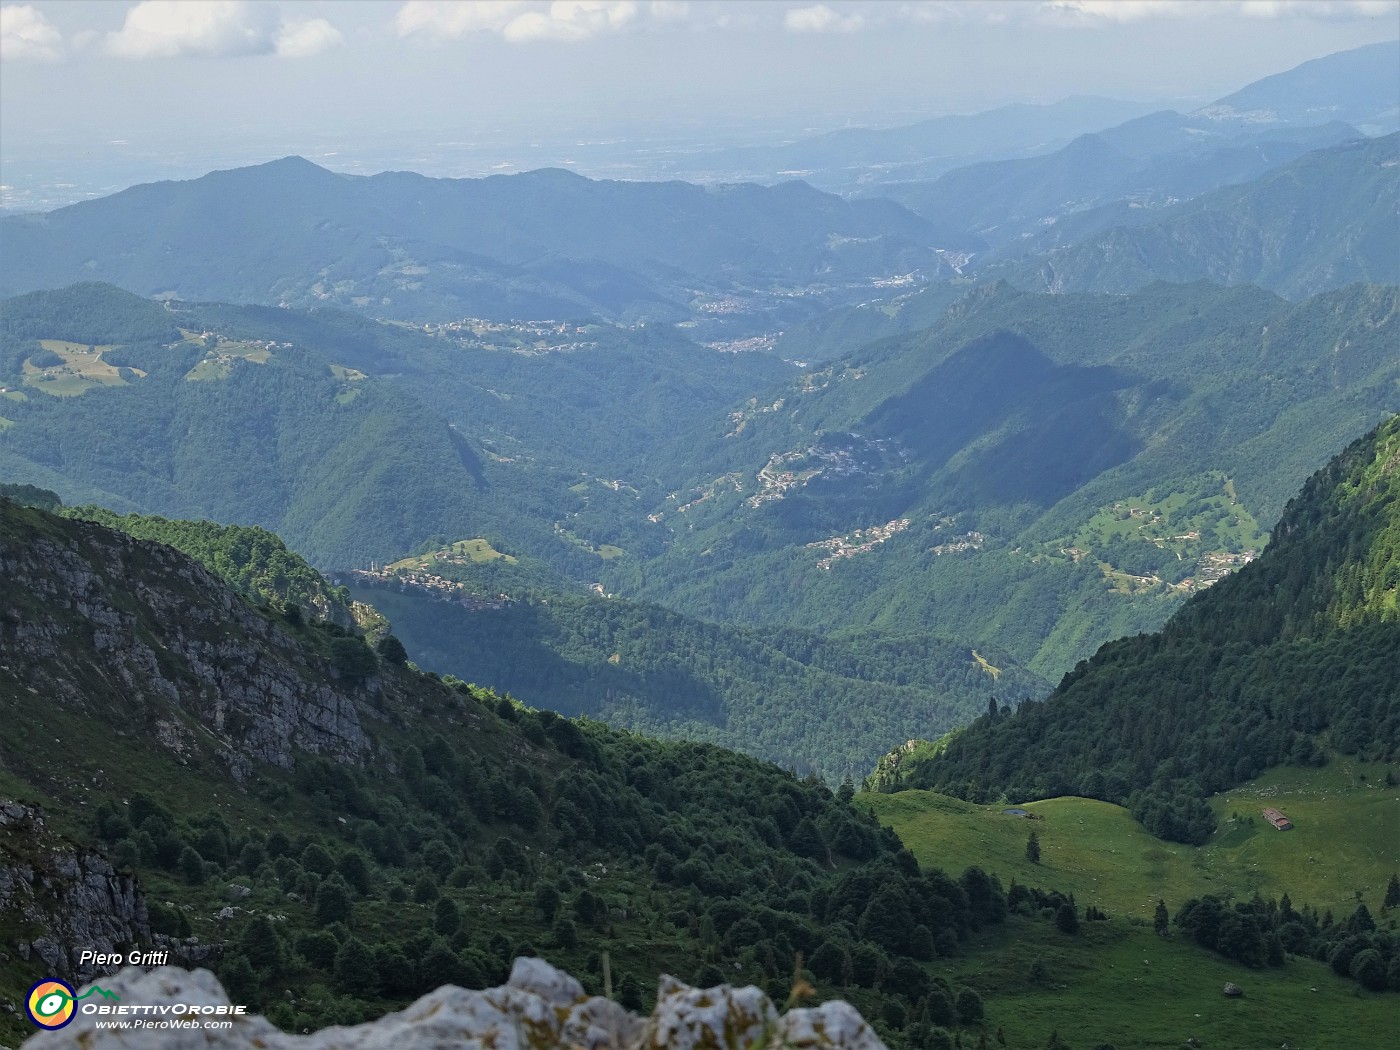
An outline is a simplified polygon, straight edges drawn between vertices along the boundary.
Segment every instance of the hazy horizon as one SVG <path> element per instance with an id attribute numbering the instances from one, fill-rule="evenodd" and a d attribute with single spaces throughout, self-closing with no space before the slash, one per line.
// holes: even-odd
<path id="1" fill-rule="evenodd" d="M 42 208 L 160 178 L 181 178 L 297 153 L 332 169 L 365 173 L 398 167 L 451 176 L 561 164 L 587 174 L 646 173 L 648 160 L 660 153 L 791 139 L 847 126 L 897 126 L 936 116 L 1087 94 L 1187 108 L 1322 55 L 1394 38 L 1400 30 L 1400 4 L 1389 0 L 1299 3 L 1064 0 L 1037 3 L 679 2 L 483 0 L 477 3 L 320 0 L 124 3 L 31 1 L 4 5 L 0 75 L 0 205 Z"/>

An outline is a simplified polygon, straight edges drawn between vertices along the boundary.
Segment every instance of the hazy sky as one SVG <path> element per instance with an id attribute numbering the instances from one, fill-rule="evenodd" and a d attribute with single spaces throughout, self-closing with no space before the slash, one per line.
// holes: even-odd
<path id="1" fill-rule="evenodd" d="M 1013 101 L 1050 101 L 1081 92 L 1136 99 L 1207 100 L 1306 59 L 1400 35 L 1400 0 L 1294 2 L 1207 0 L 1051 0 L 1047 2 L 739 2 L 600 0 L 436 2 L 432 0 L 142 0 L 33 0 L 4 4 L 0 65 L 0 166 L 13 172 L 36 156 L 100 165 L 111 149 L 183 150 L 187 159 L 217 145 L 239 152 L 315 152 L 327 135 L 351 141 L 392 132 L 518 140 L 652 133 L 670 126 L 722 140 L 749 129 L 829 129 L 850 121 L 890 125 L 940 113 L 974 111 Z"/>

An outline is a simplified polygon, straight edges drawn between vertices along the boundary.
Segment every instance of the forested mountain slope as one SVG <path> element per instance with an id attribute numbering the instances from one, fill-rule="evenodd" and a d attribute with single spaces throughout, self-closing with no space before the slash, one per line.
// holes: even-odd
<path id="1" fill-rule="evenodd" d="M 1210 120 L 1183 118 L 1160 129 L 1163 141 L 1153 146 L 1138 145 L 1131 127 L 1082 136 L 1053 154 L 1038 158 L 982 164 L 958 169 L 933 182 L 890 187 L 881 193 L 937 223 L 949 223 L 955 216 L 989 245 L 989 250 L 973 253 L 972 268 L 978 271 L 1005 259 L 1039 254 L 1086 237 L 1109 225 L 1132 225 L 1155 222 L 1163 208 L 1220 187 L 1251 182 L 1313 151 L 1364 138 L 1358 130 L 1344 123 L 1243 133 L 1215 126 Z"/>
<path id="2" fill-rule="evenodd" d="M 934 248 L 942 246 L 931 224 L 889 201 L 848 202 L 796 181 L 774 186 L 594 181 L 557 169 L 481 179 L 441 179 L 394 171 L 369 177 L 335 174 L 296 156 L 253 167 L 215 172 L 193 181 L 148 184 L 44 214 L 0 218 L 6 251 L 0 265 L 0 288 L 12 293 L 99 278 L 143 295 L 170 293 L 182 298 L 293 305 L 338 305 L 382 316 L 419 320 L 601 317 L 676 320 L 689 316 L 696 294 L 810 285 L 865 284 L 873 277 L 941 267 Z"/>
<path id="3" fill-rule="evenodd" d="M 230 339 L 205 329 L 197 317 L 181 315 L 108 286 L 82 285 L 56 292 L 35 293 L 5 302 L 0 337 L 0 374 L 9 388 L 0 400 L 0 474 L 56 491 L 70 503 L 97 502 L 114 509 L 260 525 L 280 531 L 312 558 L 353 561 L 404 549 L 437 532 L 452 532 L 481 512 L 479 454 L 405 391 L 301 347 L 268 340 Z"/>
<path id="4" fill-rule="evenodd" d="M 984 711 L 990 694 L 1017 698 L 1041 695 L 1050 684 L 991 647 L 975 651 L 966 644 L 914 632 L 868 631 L 835 636 L 767 625 L 742 627 L 704 622 L 658 606 L 614 597 L 540 592 L 526 597 L 502 578 L 491 588 L 480 572 L 463 572 L 435 557 L 428 572 L 386 575 L 370 586 L 350 580 L 351 594 L 385 613 L 416 663 L 569 715 L 583 715 L 657 736 L 713 742 L 835 782 L 845 776 L 859 779 L 892 742 L 928 732 L 927 725 L 954 728 Z M 452 590 L 400 585 L 395 580 L 428 575 L 467 581 Z M 499 591 L 513 592 L 510 601 L 496 598 Z"/>
<path id="5" fill-rule="evenodd" d="M 662 497 L 665 477 L 687 461 L 689 431 L 790 374 L 793 369 L 765 355 L 720 355 L 665 329 L 553 323 L 423 329 L 381 323 L 345 312 L 176 303 L 163 306 L 106 285 L 90 283 L 15 297 L 0 310 L 0 476 L 58 491 L 68 504 L 94 502 L 119 510 L 260 525 L 276 531 L 317 564 L 344 567 L 395 557 L 432 539 L 489 534 L 498 542 L 526 548 L 572 575 L 587 577 L 597 556 L 556 534 L 555 522 L 595 548 L 606 541 L 632 552 L 658 548 L 661 533 L 636 510 L 637 501 Z M 611 490 L 598 482 L 620 479 L 627 483 Z M 584 479 L 591 493 L 570 491 Z"/>
<path id="6" fill-rule="evenodd" d="M 1281 763 L 1309 764 L 1325 746 L 1374 760 L 1394 761 L 1400 752 L 1400 477 L 1400 415 L 1354 443 L 1305 484 L 1274 530 L 1274 541 L 1260 558 L 1187 603 L 1160 632 L 1114 641 L 1074 669 L 1047 700 L 1023 705 L 1016 713 L 984 718 L 951 738 L 941 753 L 903 765 L 901 783 L 979 798 L 1004 794 L 1015 801 L 1069 794 L 1130 802 L 1135 816 L 1161 837 L 1199 843 L 1214 825 L 1203 797 Z"/>
<path id="7" fill-rule="evenodd" d="M 695 461 L 716 466 L 651 510 L 673 537 L 671 547 L 636 570 L 628 559 L 610 563 L 602 577 L 611 591 L 659 600 L 703 617 L 794 622 L 811 627 L 900 626 L 997 645 L 1030 669 L 1056 677 L 1111 637 L 1156 628 L 1188 594 L 1257 552 L 1291 492 L 1334 451 L 1397 409 L 1399 299 L 1392 288 L 1359 285 L 1293 304 L 1254 288 L 1226 288 L 1158 285 L 1127 296 L 1031 295 L 998 284 L 971 292 L 926 329 L 877 342 L 832 364 L 810 368 L 786 389 L 745 405 L 722 428 L 695 441 Z"/>
<path id="8" fill-rule="evenodd" d="M 1002 921 L 1006 895 L 979 869 L 954 878 L 916 865 L 895 839 L 819 783 L 708 745 L 661 743 L 525 709 L 465 685 L 418 674 L 331 625 L 301 622 L 255 608 L 192 560 L 166 546 L 0 500 L 0 639 L 6 658 L 0 673 L 0 797 L 25 800 L 0 846 L 0 870 L 36 872 L 57 893 L 65 851 L 31 839 L 36 803 L 45 809 L 43 837 L 66 836 L 67 848 L 105 853 L 120 873 L 137 876 L 132 948 L 175 937 L 178 958 L 195 942 L 222 946 L 215 966 L 233 997 L 294 1030 L 375 1016 L 445 982 L 479 986 L 499 982 L 512 956 L 545 953 L 599 987 L 603 951 L 623 1000 L 642 1004 L 658 971 L 706 984 L 757 981 L 785 1000 L 801 951 L 807 979 L 829 995 L 838 987 L 894 1041 L 928 998 L 944 1026 L 981 1019 L 982 1001 L 934 978 L 921 962 L 958 952 L 977 929 Z M 0 961 L 0 988 L 12 1000 L 46 973 L 72 977 L 78 960 L 48 952 L 48 931 L 17 880 L 6 880 L 21 897 L 0 912 L 0 929 L 27 948 Z M 5 1037 L 19 1035 L 16 1020 L 0 1020 Z"/>
<path id="9" fill-rule="evenodd" d="M 1199 114 L 1224 122 L 1287 123 L 1317 124 L 1329 120 L 1340 120 L 1357 125 L 1371 135 L 1392 133 L 1400 127 L 1400 40 L 1393 39 L 1309 60 L 1290 70 L 1262 78 L 1200 110 Z"/>
<path id="10" fill-rule="evenodd" d="M 1399 133 L 1376 139 L 1352 142 L 1316 151 L 1246 184 L 1221 188 L 1154 213 L 1149 222 L 1119 226 L 1093 234 L 1074 246 L 1051 250 L 1045 257 L 1030 260 L 1014 271 L 1014 280 L 1027 287 L 1057 291 L 1125 292 L 1156 280 L 1180 281 L 1207 280 L 1227 284 L 1253 283 L 1294 299 L 1357 281 L 1400 283 L 1400 226 L 1396 225 L 1395 201 L 1400 194 L 1400 137 Z"/>

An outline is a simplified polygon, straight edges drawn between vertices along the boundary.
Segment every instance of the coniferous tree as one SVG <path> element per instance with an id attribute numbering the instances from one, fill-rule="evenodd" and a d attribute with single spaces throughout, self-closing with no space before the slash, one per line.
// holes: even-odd
<path id="1" fill-rule="evenodd" d="M 1027 860 L 1034 864 L 1039 864 L 1041 854 L 1041 850 L 1037 834 L 1033 829 L 1029 835 L 1025 849 L 1025 853 Z"/>
<path id="2" fill-rule="evenodd" d="M 1164 901 L 1160 897 L 1155 909 L 1153 922 L 1154 930 L 1158 936 L 1163 937 L 1169 936 L 1169 913 Z"/>
<path id="3" fill-rule="evenodd" d="M 190 846 L 185 846 L 179 855 L 178 864 L 182 876 L 187 883 L 194 886 L 202 885 L 205 880 L 204 862 L 198 851 Z"/>
<path id="4" fill-rule="evenodd" d="M 1391 908 L 1400 906 L 1400 875 L 1393 873 L 1389 880 L 1383 903 L 1384 908 Z"/>
<path id="5" fill-rule="evenodd" d="M 440 896 L 434 910 L 434 931 L 442 936 L 449 937 L 458 932 L 462 924 L 462 920 L 459 908 L 451 898 Z"/>
<path id="6" fill-rule="evenodd" d="M 341 945 L 335 956 L 334 971 L 337 983 L 346 993 L 367 998 L 375 992 L 379 979 L 373 953 L 363 941 L 352 936 Z"/>
<path id="7" fill-rule="evenodd" d="M 323 926 L 336 922 L 350 923 L 353 912 L 353 905 L 346 883 L 338 874 L 324 881 L 317 890 L 315 913 L 317 923 Z"/>

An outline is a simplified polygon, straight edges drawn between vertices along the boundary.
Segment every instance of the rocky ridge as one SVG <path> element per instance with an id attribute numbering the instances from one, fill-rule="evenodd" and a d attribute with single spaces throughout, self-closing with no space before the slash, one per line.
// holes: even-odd
<path id="1" fill-rule="evenodd" d="M 95 691 L 107 693 L 132 720 L 147 723 L 161 743 L 179 756 L 195 750 L 213 753 L 240 780 L 248 775 L 255 761 L 288 768 L 299 750 L 357 764 L 371 747 L 355 705 L 357 693 L 375 694 L 383 686 L 376 678 L 354 689 L 349 683 L 328 683 L 325 668 L 309 668 L 305 654 L 272 621 L 258 613 L 201 566 L 163 544 L 136 539 L 81 521 L 25 523 L 19 516 L 0 546 L 0 575 L 39 600 L 21 608 L 6 608 L 0 616 L 0 692 L 26 693 L 56 704 L 82 708 Z M 126 600 L 124 580 L 143 579 L 138 605 Z M 276 650 L 277 660 L 266 659 L 267 650 Z"/>
<path id="2" fill-rule="evenodd" d="M 330 1028 L 306 1036 L 283 1033 L 260 1015 L 233 1016 L 228 1028 L 128 1029 L 97 1028 L 97 1015 L 81 1013 L 64 1029 L 36 1034 L 23 1044 L 23 1050 L 374 1050 L 388 1046 L 400 1050 L 486 1050 L 701 1050 L 884 1050 L 884 1045 L 852 1006 L 840 1000 L 780 1013 L 767 996 L 755 987 L 692 988 L 666 975 L 660 979 L 656 1007 L 649 1017 L 638 1017 L 607 998 L 587 996 L 578 980 L 536 958 L 516 958 L 509 980 L 497 988 L 475 991 L 452 986 L 440 987 L 401 1011 L 359 1026 Z M 228 996 L 211 972 L 164 967 L 149 971 L 128 967 L 101 984 L 128 1006 L 229 1006 Z"/>

